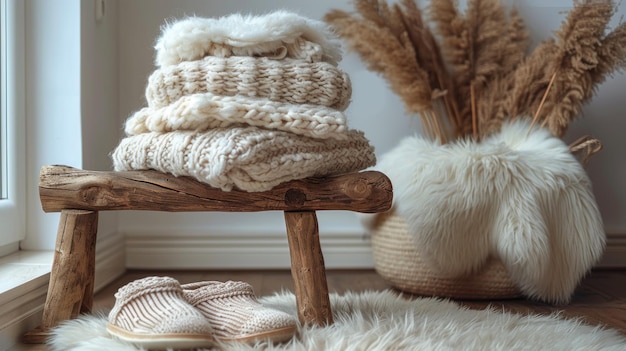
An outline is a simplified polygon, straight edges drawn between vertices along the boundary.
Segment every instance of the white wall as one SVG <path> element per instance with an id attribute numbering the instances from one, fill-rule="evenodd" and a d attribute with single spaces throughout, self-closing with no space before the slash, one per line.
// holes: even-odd
<path id="1" fill-rule="evenodd" d="M 277 1 L 259 1 L 233 0 L 229 1 L 191 0 L 172 1 L 166 0 L 136 0 L 119 2 L 120 108 L 120 124 L 134 111 L 145 105 L 143 94 L 147 78 L 153 70 L 153 45 L 164 22 L 188 15 L 211 17 L 226 15 L 234 12 L 261 13 L 281 8 L 292 10 L 309 17 L 320 19 L 332 8 L 353 9 L 350 1 L 321 0 L 312 2 L 303 0 Z M 278 240 L 285 233 L 281 213 L 234 214 L 228 213 L 176 214 L 126 212 L 120 215 L 120 228 L 128 235 L 129 265 L 144 266 L 159 265 L 152 257 L 157 253 L 163 255 L 180 249 L 194 247 L 198 255 L 217 255 L 223 252 L 231 252 L 227 256 L 238 255 L 237 246 L 244 246 L 254 238 L 271 237 Z M 618 75 L 599 87 L 596 98 L 584 109 L 584 117 L 574 123 L 566 137 L 570 141 L 584 135 L 591 135 L 604 141 L 605 150 L 593 158 L 588 167 L 608 233 L 626 233 L 626 188 L 623 181 L 626 177 L 626 166 L 622 154 L 626 149 L 626 139 L 620 134 L 626 126 L 626 119 L 622 116 L 625 105 L 626 77 Z M 352 103 L 347 112 L 351 126 L 364 131 L 375 147 L 378 156 L 392 148 L 400 138 L 421 131 L 417 117 L 405 115 L 401 101 L 389 91 L 384 80 L 367 70 L 354 54 L 347 54 L 339 65 L 351 75 L 354 90 Z M 535 43 L 550 35 L 560 24 L 564 12 L 571 7 L 571 1 L 554 1 L 547 5 L 541 0 L 515 1 L 526 22 Z M 363 244 L 362 229 L 352 213 L 320 213 L 320 233 L 322 241 L 329 240 L 342 232 L 345 247 Z M 626 6 L 622 5 L 615 17 L 619 18 L 626 13 Z M 230 263 L 212 261 L 208 256 L 204 263 L 226 265 Z M 172 257 L 168 264 L 176 264 L 176 259 Z M 354 259 L 366 259 L 364 254 Z M 241 257 L 230 261 L 242 262 Z M 322 244 L 329 251 L 329 244 Z"/>
<path id="2" fill-rule="evenodd" d="M 118 1 L 104 0 L 80 1 L 80 60 L 81 124 L 82 168 L 92 170 L 110 170 L 110 159 L 108 155 L 118 142 L 120 134 L 118 89 L 120 84 L 119 76 L 118 33 Z M 103 285 L 125 269 L 124 252 L 124 239 L 119 230 L 118 212 L 112 211 L 99 212 L 98 225 L 97 250 L 96 254 L 97 266 L 102 269 L 96 271 L 96 286 Z M 101 6 L 104 11 L 102 17 L 96 18 L 96 5 Z"/>
<path id="3" fill-rule="evenodd" d="M 108 154 L 118 142 L 120 133 L 118 93 L 117 1 L 106 0 L 106 16 L 97 22 L 95 16 L 95 1 L 63 0 L 29 0 L 25 2 L 26 32 L 26 106 L 27 142 L 27 237 L 19 244 L 23 250 L 52 250 L 55 245 L 59 213 L 43 213 L 38 196 L 39 168 L 44 165 L 61 164 L 84 169 L 103 170 L 111 169 Z M 108 280 L 124 268 L 123 239 L 119 233 L 116 212 L 104 212 L 99 214 L 97 257 L 101 266 L 112 272 L 98 276 Z"/>
<path id="4" fill-rule="evenodd" d="M 80 7 L 78 2 L 69 0 L 54 2 L 46 0 L 30 0 L 25 3 L 26 96 L 27 156 L 27 239 L 21 242 L 21 248 L 33 250 L 54 248 L 58 218 L 58 214 L 43 214 L 39 200 L 38 191 L 39 170 L 42 165 L 55 164 L 64 164 L 75 167 L 82 167 L 81 137 L 80 70 Z"/>

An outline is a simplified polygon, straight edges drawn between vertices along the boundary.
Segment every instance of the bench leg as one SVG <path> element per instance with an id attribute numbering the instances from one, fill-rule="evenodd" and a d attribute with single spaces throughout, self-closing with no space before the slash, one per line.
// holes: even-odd
<path id="1" fill-rule="evenodd" d="M 95 249 L 97 230 L 98 212 L 81 210 L 63 210 L 61 213 L 57 237 L 55 252 L 47 295 L 45 302 L 41 327 L 25 335 L 23 341 L 29 343 L 43 343 L 48 335 L 49 329 L 55 327 L 59 322 L 77 317 L 80 313 L 90 313 L 92 308 L 95 270 Z"/>
<path id="2" fill-rule="evenodd" d="M 325 268 L 319 237 L 318 223 L 315 211 L 285 211 L 284 213 L 287 230 L 291 261 L 291 270 L 295 286 L 295 291 L 299 320 L 304 324 L 311 324 L 324 325 L 333 323 L 332 313 L 329 299 Z"/>

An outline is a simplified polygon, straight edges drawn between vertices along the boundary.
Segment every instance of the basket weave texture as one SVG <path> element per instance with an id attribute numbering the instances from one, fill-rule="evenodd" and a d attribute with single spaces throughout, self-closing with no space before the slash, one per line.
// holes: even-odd
<path id="1" fill-rule="evenodd" d="M 504 299 L 520 297 L 521 293 L 513 284 L 503 264 L 497 258 L 491 258 L 481 271 L 469 276 L 451 278 L 443 277 L 431 268 L 421 259 L 409 234 L 405 220 L 393 211 L 377 215 L 377 219 L 372 232 L 372 249 L 375 269 L 387 283 L 402 291 L 425 296 L 433 296 L 460 299 Z"/>

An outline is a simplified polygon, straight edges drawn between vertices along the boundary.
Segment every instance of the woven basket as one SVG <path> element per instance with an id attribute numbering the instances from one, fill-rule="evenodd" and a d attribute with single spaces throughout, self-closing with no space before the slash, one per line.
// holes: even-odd
<path id="1" fill-rule="evenodd" d="M 372 233 L 372 247 L 375 270 L 391 285 L 399 290 L 419 295 L 443 297 L 461 299 L 505 299 L 518 297 L 522 295 L 513 284 L 503 264 L 498 259 L 490 259 L 482 271 L 470 276 L 455 278 L 443 278 L 429 268 L 419 256 L 414 243 L 410 238 L 405 220 L 391 211 L 386 213 L 378 214 Z"/>

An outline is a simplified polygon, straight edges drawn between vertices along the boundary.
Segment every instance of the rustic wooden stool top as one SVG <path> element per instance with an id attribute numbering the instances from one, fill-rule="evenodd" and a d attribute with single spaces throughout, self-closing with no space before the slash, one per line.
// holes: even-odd
<path id="1" fill-rule="evenodd" d="M 233 212 L 284 211 L 298 311 L 300 322 L 320 325 L 333 323 L 323 258 L 319 238 L 316 210 L 345 210 L 366 213 L 384 212 L 391 207 L 392 189 L 389 179 L 381 172 L 367 171 L 330 177 L 296 180 L 284 183 L 267 192 L 222 191 L 188 177 L 178 177 L 155 171 L 104 172 L 82 170 L 65 166 L 45 166 L 41 168 L 39 190 L 42 207 L 45 212 L 61 212 L 51 276 L 41 326 L 23 336 L 24 343 L 43 343 L 49 335 L 48 331 L 62 321 L 76 317 L 82 313 L 90 313 L 92 309 L 95 267 L 95 251 L 98 211 L 111 210 L 143 210 L 177 212 L 208 211 Z"/>

